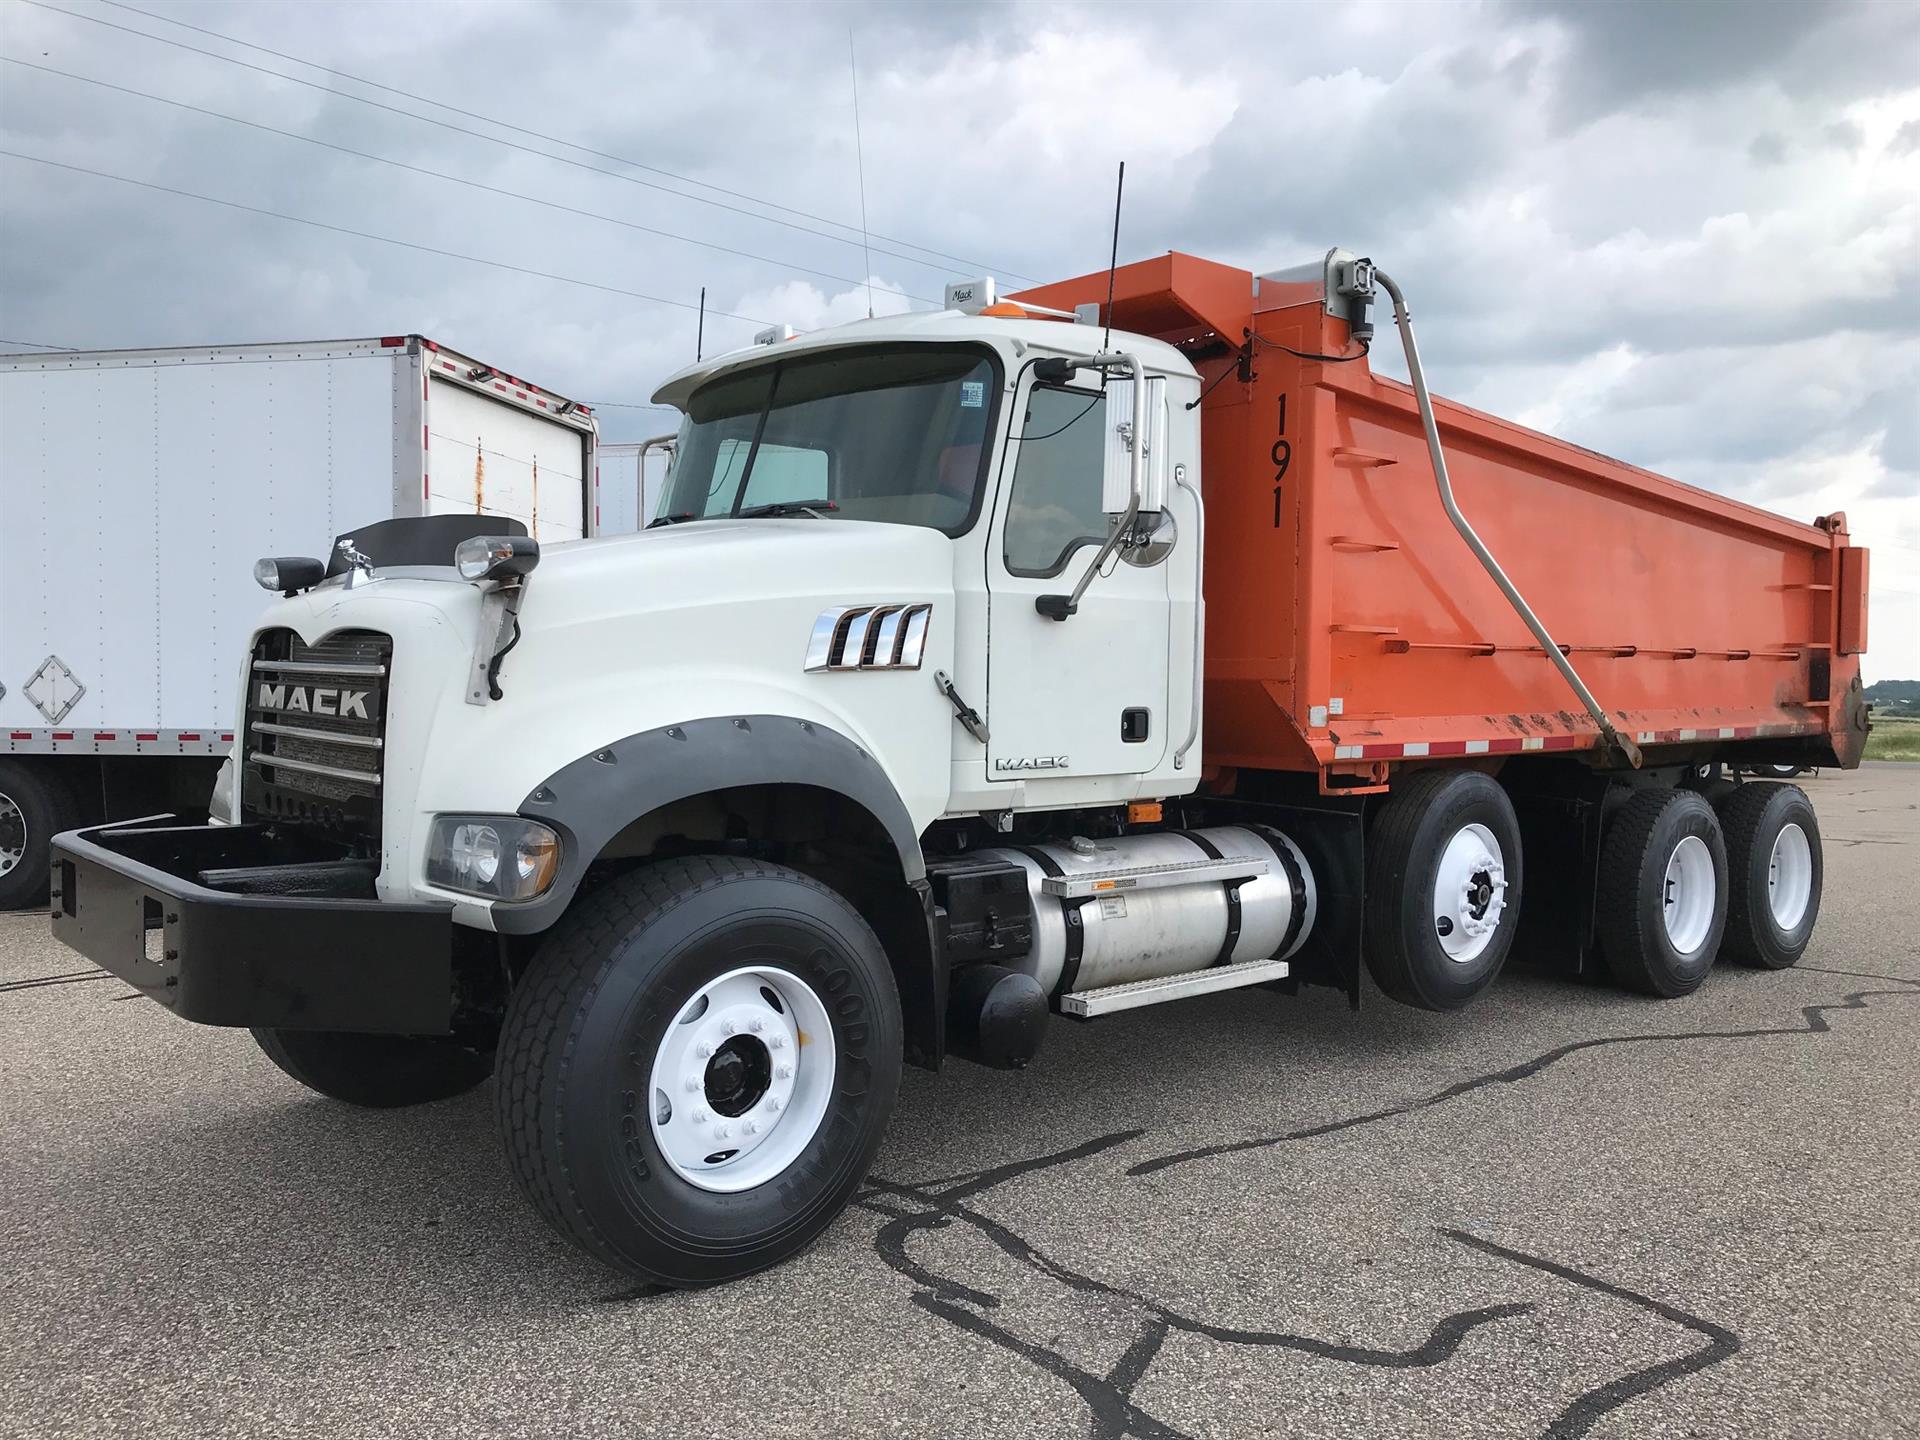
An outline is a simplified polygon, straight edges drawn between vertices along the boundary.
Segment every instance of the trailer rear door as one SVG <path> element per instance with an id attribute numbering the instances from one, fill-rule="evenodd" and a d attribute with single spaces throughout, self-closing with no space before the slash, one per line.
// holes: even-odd
<path id="1" fill-rule="evenodd" d="M 427 510 L 429 514 L 486 512 L 522 520 L 537 539 L 554 541 L 582 538 L 589 533 L 590 511 L 586 492 L 591 450 L 591 433 L 431 371 L 427 408 L 428 458 Z"/>

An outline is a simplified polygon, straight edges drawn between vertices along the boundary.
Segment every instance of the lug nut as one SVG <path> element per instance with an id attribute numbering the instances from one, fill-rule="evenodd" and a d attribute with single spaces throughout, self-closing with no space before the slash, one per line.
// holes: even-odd
<path id="1" fill-rule="evenodd" d="M 769 1111 L 778 1111 L 781 1107 L 781 1099 L 777 1096 L 768 1096 L 766 1107 Z"/>
<path id="2" fill-rule="evenodd" d="M 786 1079 L 790 1078 L 792 1074 L 792 1070 L 791 1066 L 783 1064 L 775 1068 L 775 1076 L 779 1079 Z"/>
<path id="3" fill-rule="evenodd" d="M 702 1083 L 699 1077 L 689 1076 L 685 1082 L 685 1088 L 688 1093 L 692 1094 L 696 1094 L 700 1092 L 702 1088 Z"/>
<path id="4" fill-rule="evenodd" d="M 732 1020 L 722 1021 L 721 1028 L 722 1033 L 728 1035 L 733 1035 L 736 1030 L 735 1024 Z"/>
<path id="5" fill-rule="evenodd" d="M 749 1028 L 752 1032 L 758 1033 L 764 1031 L 764 1023 L 762 1019 L 755 1017 L 750 1021 Z"/>
<path id="6" fill-rule="evenodd" d="M 716 1127 L 715 1132 L 716 1138 L 725 1139 L 729 1137 L 730 1133 L 730 1125 L 722 1124 Z"/>
<path id="7" fill-rule="evenodd" d="M 753 1120 L 747 1120 L 742 1127 L 745 1134 L 750 1135 L 758 1133 L 759 1127 L 758 1122 Z"/>
<path id="8" fill-rule="evenodd" d="M 769 1039 L 768 1044 L 770 1049 L 777 1050 L 784 1048 L 786 1042 L 784 1036 L 777 1033 Z"/>
<path id="9" fill-rule="evenodd" d="M 701 1059 L 707 1059 L 711 1057 L 712 1053 L 712 1047 L 702 1043 L 695 1046 L 695 1055 Z"/>
<path id="10" fill-rule="evenodd" d="M 704 1124 L 709 1118 L 707 1112 L 697 1108 L 692 1114 L 691 1118 L 693 1123 L 698 1124 Z"/>

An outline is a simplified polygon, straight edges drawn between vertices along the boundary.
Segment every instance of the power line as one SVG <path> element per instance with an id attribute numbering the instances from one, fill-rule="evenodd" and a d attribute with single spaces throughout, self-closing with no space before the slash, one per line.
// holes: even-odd
<path id="1" fill-rule="evenodd" d="M 111 7 L 206 36 L 440 109 L 449 113 L 495 125 L 541 140 L 780 212 L 851 230 L 855 227 L 826 216 L 790 207 L 639 161 L 476 112 L 241 39 L 227 33 L 203 27 L 115 0 L 100 0 Z M 973 269 L 983 268 L 979 263 L 900 238 L 882 235 L 877 238 Z M 1009 278 L 1032 279 L 1008 271 Z"/>
<path id="2" fill-rule="evenodd" d="M 785 270 L 856 286 L 863 284 L 861 280 L 815 269 L 623 219 L 510 190 L 357 149 L 88 76 L 0 54 L 0 61 L 179 109 L 426 176 L 586 218 L 776 266 Z M 908 299 L 937 305 L 930 297 L 919 296 L 884 284 L 880 288 Z"/>
<path id="3" fill-rule="evenodd" d="M 55 5 L 42 0 L 18 0 L 22 3 L 267 75 L 274 78 L 503 147 L 742 216 L 850 246 L 859 246 L 859 239 L 837 235 L 802 224 L 697 195 L 479 131 L 227 55 Z M 876 246 L 880 253 L 921 266 L 956 273 L 951 266 L 938 265 L 920 257 Z M 515 130 L 509 122 L 488 120 L 492 124 Z"/>
<path id="4" fill-rule="evenodd" d="M 29 348 L 53 351 L 75 351 L 78 347 L 50 344 L 26 340 L 0 338 L 0 345 L 13 345 L 24 346 Z"/>
<path id="5" fill-rule="evenodd" d="M 15 159 L 176 196 L 193 199 L 252 214 L 304 225 L 323 230 L 525 275 L 688 310 L 697 310 L 696 304 L 468 254 L 301 217 L 199 193 L 0 148 L 0 157 Z M 708 312 L 757 326 L 771 323 L 762 319 L 720 311 Z"/>

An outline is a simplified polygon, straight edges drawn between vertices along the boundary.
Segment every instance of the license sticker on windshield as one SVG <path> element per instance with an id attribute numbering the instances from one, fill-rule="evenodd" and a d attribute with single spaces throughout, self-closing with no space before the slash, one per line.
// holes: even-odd
<path id="1" fill-rule="evenodd" d="M 961 386 L 961 408 L 983 408 L 985 399 L 985 381 L 962 381 Z"/>

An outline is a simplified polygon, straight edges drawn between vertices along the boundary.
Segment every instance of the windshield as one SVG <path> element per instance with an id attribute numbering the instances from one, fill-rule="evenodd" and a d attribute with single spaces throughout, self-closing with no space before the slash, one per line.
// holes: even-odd
<path id="1" fill-rule="evenodd" d="M 959 535 L 973 520 L 988 456 L 998 389 L 998 366 L 990 353 L 972 347 L 880 346 L 796 358 L 711 380 L 692 394 L 680 433 L 672 473 L 656 519 L 693 519 L 755 512 L 916 524 Z"/>

